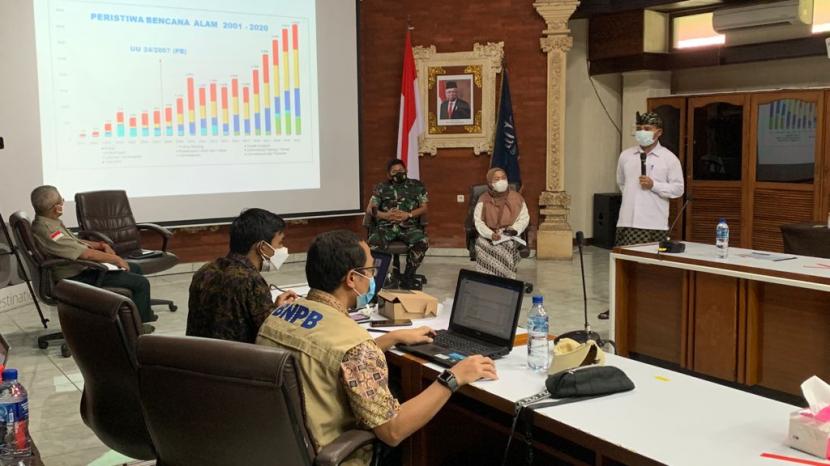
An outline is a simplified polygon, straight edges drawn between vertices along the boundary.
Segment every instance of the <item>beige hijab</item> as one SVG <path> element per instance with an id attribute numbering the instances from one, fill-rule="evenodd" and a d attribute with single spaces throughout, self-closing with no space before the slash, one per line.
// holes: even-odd
<path id="1" fill-rule="evenodd" d="M 495 231 L 512 226 L 521 212 L 524 201 L 523 197 L 518 193 L 510 189 L 501 193 L 495 192 L 492 187 L 492 180 L 496 173 L 505 171 L 500 168 L 492 168 L 487 173 L 486 178 L 489 191 L 481 195 L 480 200 L 483 204 L 483 209 L 482 216 L 485 223 L 489 228 Z"/>

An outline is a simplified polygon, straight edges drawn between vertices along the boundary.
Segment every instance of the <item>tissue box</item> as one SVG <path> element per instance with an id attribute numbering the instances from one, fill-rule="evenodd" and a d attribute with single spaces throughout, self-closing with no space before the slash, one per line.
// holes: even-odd
<path id="1" fill-rule="evenodd" d="M 830 459 L 830 422 L 824 422 L 817 420 L 809 410 L 801 410 L 792 413 L 790 417 L 789 430 L 787 444 L 792 447 L 799 450 L 816 456 L 823 459 Z"/>
<path id="2" fill-rule="evenodd" d="M 421 319 L 429 317 L 433 317 L 437 315 L 438 302 L 436 298 L 420 291 L 398 290 L 382 290 L 378 295 L 378 309 L 380 314 L 390 319 L 396 320 L 403 319 Z"/>

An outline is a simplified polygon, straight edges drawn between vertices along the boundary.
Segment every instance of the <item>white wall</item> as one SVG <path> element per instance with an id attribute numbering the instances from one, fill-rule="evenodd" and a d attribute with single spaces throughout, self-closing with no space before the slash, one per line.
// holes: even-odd
<path id="1" fill-rule="evenodd" d="M 567 91 L 565 125 L 565 186 L 572 199 L 569 221 L 574 232 L 582 230 L 587 238 L 593 237 L 593 193 L 617 192 L 615 177 L 616 164 L 620 149 L 620 136 L 603 109 L 591 85 L 587 63 L 587 39 L 588 25 L 587 20 L 573 20 L 570 24 L 574 40 L 573 48 L 568 54 L 566 82 Z M 619 74 L 594 77 L 594 81 L 600 96 L 617 126 L 621 124 L 620 114 L 622 106 L 621 92 L 622 82 Z"/>

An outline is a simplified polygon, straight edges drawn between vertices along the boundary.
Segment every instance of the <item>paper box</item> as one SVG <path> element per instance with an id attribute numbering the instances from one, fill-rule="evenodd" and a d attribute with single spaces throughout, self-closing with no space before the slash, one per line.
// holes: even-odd
<path id="1" fill-rule="evenodd" d="M 787 444 L 792 447 L 799 450 L 816 456 L 823 459 L 830 459 L 830 422 L 823 422 L 815 418 L 813 414 L 808 410 L 802 410 L 792 413 L 790 417 L 789 430 Z"/>
<path id="2" fill-rule="evenodd" d="M 437 316 L 437 311 L 438 303 L 437 299 L 427 294 L 420 291 L 400 290 L 382 290 L 378 295 L 378 309 L 380 314 L 390 319 L 398 320 L 401 319 L 420 319 Z"/>

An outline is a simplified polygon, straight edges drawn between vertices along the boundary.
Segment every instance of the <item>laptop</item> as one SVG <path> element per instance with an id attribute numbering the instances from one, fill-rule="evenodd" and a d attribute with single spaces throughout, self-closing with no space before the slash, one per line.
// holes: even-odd
<path id="1" fill-rule="evenodd" d="M 375 295 L 369 304 L 376 304 L 378 300 L 378 294 L 383 288 L 388 277 L 390 265 L 392 261 L 392 255 L 386 252 L 376 251 L 372 251 L 374 263 L 373 265 L 377 268 L 377 273 L 374 278 L 375 282 L 375 288 L 376 290 Z"/>
<path id="2" fill-rule="evenodd" d="M 520 281 L 462 269 L 459 274 L 448 330 L 438 330 L 433 343 L 417 345 L 397 345 L 398 350 L 417 355 L 443 366 L 450 367 L 470 355 L 479 354 L 495 359 L 507 355 L 512 349 L 523 298 L 524 283 Z"/>

